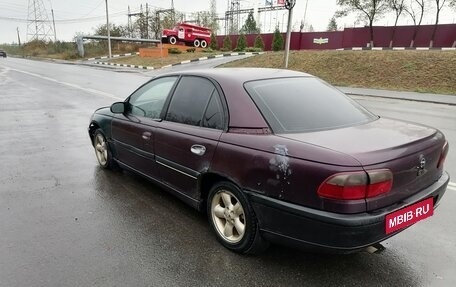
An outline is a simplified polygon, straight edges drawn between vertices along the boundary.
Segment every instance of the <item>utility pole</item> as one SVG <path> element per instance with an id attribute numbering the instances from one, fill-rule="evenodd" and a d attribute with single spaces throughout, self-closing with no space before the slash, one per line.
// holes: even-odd
<path id="1" fill-rule="evenodd" d="M 107 29 L 108 45 L 109 54 L 109 58 L 111 58 L 112 57 L 111 48 L 110 30 L 109 22 L 108 9 L 108 0 L 105 0 L 106 6 L 106 13 Z"/>
<path id="2" fill-rule="evenodd" d="M 305 7 L 303 20 L 304 28 L 305 28 L 306 15 L 307 11 L 308 4 L 308 0 L 306 0 L 306 4 Z"/>
<path id="3" fill-rule="evenodd" d="M 17 26 L 17 33 L 18 41 L 18 45 L 21 46 L 20 34 L 19 33 L 19 29 Z"/>
<path id="4" fill-rule="evenodd" d="M 148 40 L 149 36 L 149 11 L 148 4 L 146 1 L 146 37 Z"/>
<path id="5" fill-rule="evenodd" d="M 54 42 L 55 42 L 57 41 L 56 34 L 55 24 L 54 13 L 53 9 L 51 8 L 52 19 L 53 23 L 54 37 Z"/>
<path id="6" fill-rule="evenodd" d="M 293 9 L 295 5 L 296 1 L 294 0 L 286 0 L 285 3 L 285 8 L 289 10 L 288 21 L 287 30 L 286 43 L 284 55 L 284 61 L 283 66 L 284 64 L 284 68 L 288 68 L 289 51 L 290 49 L 291 35 L 292 15 Z"/>

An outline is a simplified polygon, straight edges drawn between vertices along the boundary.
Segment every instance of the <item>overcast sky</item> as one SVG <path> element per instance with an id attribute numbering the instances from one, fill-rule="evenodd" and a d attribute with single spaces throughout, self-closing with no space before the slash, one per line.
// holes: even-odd
<path id="1" fill-rule="evenodd" d="M 34 0 L 37 2 L 44 2 L 49 19 L 51 19 L 50 9 L 53 8 L 56 22 L 57 40 L 71 40 L 79 32 L 90 34 L 96 26 L 105 23 L 105 0 L 79 0 L 75 1 L 61 0 Z M 17 42 L 17 35 L 16 30 L 18 27 L 22 43 L 27 39 L 27 29 L 28 5 L 32 0 L 0 0 L 0 43 L 6 43 Z M 337 9 L 336 0 L 308 0 L 308 4 L 305 22 L 313 27 L 315 31 L 325 31 L 329 20 Z M 127 19 L 128 4 L 132 11 L 138 11 L 141 4 L 149 3 L 151 9 L 157 7 L 170 8 L 172 0 L 156 0 L 147 2 L 143 0 L 108 0 L 110 19 L 114 24 L 127 24 Z M 267 32 L 278 24 L 281 29 L 286 30 L 286 14 L 284 10 L 259 14 L 259 21 L 263 32 Z M 209 9 L 209 0 L 174 0 L 175 9 L 189 14 L 186 19 L 190 19 L 190 13 Z M 297 0 L 293 16 L 293 24 L 298 27 L 305 13 L 306 0 Z M 446 7 L 440 18 L 440 23 L 456 23 L 456 12 Z M 356 18 L 352 16 L 337 20 L 340 27 L 364 26 L 363 22 L 355 23 Z M 435 19 L 435 7 L 428 6 L 429 10 L 422 24 L 432 24 Z M 217 0 L 217 11 L 221 17 L 227 8 L 229 0 Z M 392 16 L 386 16 L 375 25 L 392 25 L 394 20 Z M 241 8 L 253 8 L 257 0 L 241 0 Z M 399 22 L 400 25 L 412 24 L 410 17 L 404 15 Z M 258 1 L 257 5 L 261 7 L 265 5 L 265 0 Z M 222 29 L 224 24 L 222 21 L 220 25 Z M 405 0 L 408 4 L 410 0 Z"/>

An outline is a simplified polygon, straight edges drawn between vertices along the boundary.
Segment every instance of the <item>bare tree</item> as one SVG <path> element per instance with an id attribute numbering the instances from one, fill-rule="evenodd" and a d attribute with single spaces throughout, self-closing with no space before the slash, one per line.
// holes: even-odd
<path id="1" fill-rule="evenodd" d="M 433 32 L 431 38 L 430 44 L 430 48 L 434 47 L 433 46 L 436 32 L 439 19 L 441 9 L 443 8 L 446 1 L 447 0 L 433 0 L 435 1 L 436 9 L 436 18 L 434 27 Z"/>
<path id="2" fill-rule="evenodd" d="M 451 8 L 452 7 L 456 12 L 456 0 L 450 0 L 449 4 Z M 456 39 L 455 39 L 452 46 L 453 48 L 456 47 Z"/>
<path id="3" fill-rule="evenodd" d="M 388 0 L 388 4 L 391 10 L 393 10 L 395 14 L 395 20 L 392 34 L 389 45 L 389 48 L 392 48 L 393 46 L 394 37 L 396 32 L 397 23 L 399 19 L 405 8 L 405 3 L 404 5 L 405 0 Z"/>
<path id="4" fill-rule="evenodd" d="M 423 18 L 425 10 L 425 0 L 411 0 L 411 2 L 409 6 L 404 8 L 405 12 L 410 16 L 415 26 L 414 31 L 410 45 L 410 47 L 414 47 L 415 40 Z M 418 5 L 419 9 L 416 9 L 415 5 Z"/>
<path id="5" fill-rule="evenodd" d="M 351 12 L 358 12 L 360 18 L 363 18 L 367 20 L 369 24 L 370 36 L 370 47 L 374 46 L 373 22 L 385 12 L 386 12 L 388 8 L 388 4 L 387 0 L 337 0 L 338 5 L 342 6 L 342 10 L 338 11 L 337 14 L 338 17 L 345 16 Z"/>

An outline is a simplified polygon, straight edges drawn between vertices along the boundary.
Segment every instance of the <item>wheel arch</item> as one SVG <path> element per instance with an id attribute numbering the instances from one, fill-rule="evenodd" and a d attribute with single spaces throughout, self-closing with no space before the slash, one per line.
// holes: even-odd
<path id="1" fill-rule="evenodd" d="M 214 172 L 208 172 L 200 176 L 198 186 L 200 193 L 201 204 L 200 205 L 199 210 L 203 212 L 206 211 L 207 199 L 207 197 L 212 187 L 216 184 L 223 181 L 232 183 L 234 185 L 238 187 L 241 191 L 243 190 L 239 184 L 239 183 L 234 180 L 228 176 L 224 175 Z"/>
<path id="2" fill-rule="evenodd" d="M 94 135 L 96 130 L 100 128 L 100 126 L 96 121 L 92 121 L 89 126 L 88 130 L 92 145 L 93 145 L 94 139 Z"/>

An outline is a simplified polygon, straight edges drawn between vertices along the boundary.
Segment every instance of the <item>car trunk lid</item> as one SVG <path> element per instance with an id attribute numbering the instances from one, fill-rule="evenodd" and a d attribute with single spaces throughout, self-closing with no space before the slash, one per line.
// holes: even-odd
<path id="1" fill-rule="evenodd" d="M 366 199 L 366 209 L 370 211 L 396 203 L 416 193 L 435 182 L 441 176 L 442 172 L 437 166 L 445 140 L 442 133 L 433 128 L 402 121 L 382 118 L 366 124 L 338 129 L 316 132 L 289 134 L 282 134 L 283 137 L 320 146 L 349 155 L 358 160 L 365 170 L 388 169 L 393 172 L 393 184 L 390 192 L 371 198 Z"/>

